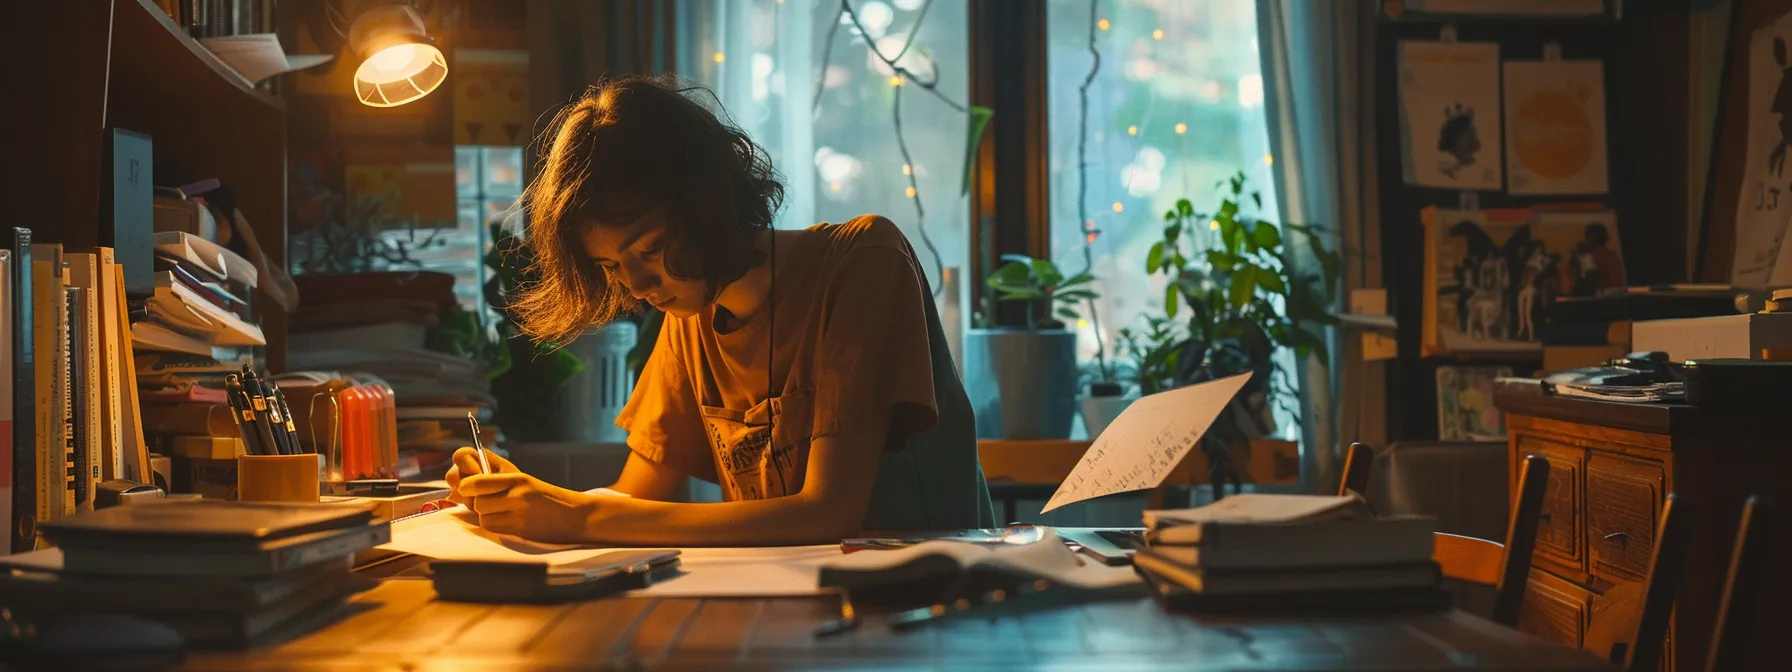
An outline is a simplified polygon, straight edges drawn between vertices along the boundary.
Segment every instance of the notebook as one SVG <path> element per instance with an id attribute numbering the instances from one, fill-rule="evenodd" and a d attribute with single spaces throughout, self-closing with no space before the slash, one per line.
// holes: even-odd
<path id="1" fill-rule="evenodd" d="M 165 542 L 185 547 L 203 541 L 236 543 L 231 547 L 254 548 L 267 541 L 332 529 L 366 525 L 372 520 L 373 507 L 355 503 L 327 504 L 257 502 L 234 502 L 214 500 L 170 500 L 161 502 L 107 508 L 41 524 L 45 536 L 60 546 L 78 545 L 84 542 L 149 543 Z"/>

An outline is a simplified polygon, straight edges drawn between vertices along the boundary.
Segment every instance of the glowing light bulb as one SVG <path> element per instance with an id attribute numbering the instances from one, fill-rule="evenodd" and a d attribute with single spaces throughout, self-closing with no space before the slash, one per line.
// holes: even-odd
<path id="1" fill-rule="evenodd" d="M 412 60 L 415 49 L 413 44 L 402 44 L 382 50 L 368 59 L 373 67 L 383 71 L 396 71 L 405 68 Z"/>
<path id="2" fill-rule="evenodd" d="M 712 58 L 715 63 L 723 63 L 726 59 L 725 53 L 718 52 L 714 54 Z"/>
<path id="3" fill-rule="evenodd" d="M 1188 129 L 1187 124 L 1178 122 L 1174 127 L 1174 132 L 1179 135 L 1186 133 Z"/>
<path id="4" fill-rule="evenodd" d="M 903 164 L 902 168 L 902 172 L 904 176 L 912 175 L 912 166 L 909 164 Z"/>
<path id="5" fill-rule="evenodd" d="M 906 188 L 905 193 L 907 197 L 911 199 L 915 198 L 917 192 L 915 187 L 911 186 Z"/>
<path id="6" fill-rule="evenodd" d="M 1263 163 L 1266 165 L 1273 165 L 1273 155 L 1265 154 L 1263 158 Z"/>
<path id="7" fill-rule="evenodd" d="M 1079 329 L 1088 329 L 1090 325 L 1088 320 L 1083 318 L 1078 318 L 1077 324 Z"/>
<path id="8" fill-rule="evenodd" d="M 842 183 L 838 181 L 834 181 L 829 183 L 829 187 L 831 191 L 837 192 L 842 191 L 843 187 Z"/>
<path id="9" fill-rule="evenodd" d="M 1210 230 L 1218 231 L 1219 227 L 1219 224 L 1216 218 L 1210 221 Z"/>
<path id="10" fill-rule="evenodd" d="M 1165 32 L 1161 29 L 1155 29 L 1152 34 L 1153 39 L 1159 41 L 1163 40 L 1165 36 Z"/>
<path id="11" fill-rule="evenodd" d="M 1124 211 L 1124 205 L 1120 202 L 1114 202 L 1112 205 L 1112 210 L 1116 213 L 1120 213 Z"/>
<path id="12" fill-rule="evenodd" d="M 902 77 L 898 75 L 894 75 L 889 78 L 890 86 L 895 87 L 901 86 L 903 82 Z"/>
<path id="13" fill-rule="evenodd" d="M 1098 20 L 1097 27 L 1101 30 L 1105 31 L 1109 29 L 1111 24 L 1108 19 L 1104 17 Z"/>
<path id="14" fill-rule="evenodd" d="M 1138 129 L 1136 125 L 1128 127 L 1127 132 L 1129 136 L 1136 136 L 1138 133 Z"/>

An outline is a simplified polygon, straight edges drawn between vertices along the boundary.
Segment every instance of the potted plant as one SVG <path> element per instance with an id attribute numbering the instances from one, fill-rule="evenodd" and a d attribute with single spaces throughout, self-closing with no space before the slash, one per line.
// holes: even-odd
<path id="1" fill-rule="evenodd" d="M 1141 388 L 1148 392 L 1251 372 L 1256 374 L 1204 436 L 1202 449 L 1209 459 L 1211 481 L 1218 496 L 1226 484 L 1242 483 L 1231 463 L 1229 448 L 1275 432 L 1274 407 L 1298 416 L 1297 395 L 1291 375 L 1275 358 L 1279 348 L 1292 349 L 1298 362 L 1312 355 L 1325 365 L 1329 356 L 1322 329 L 1339 322 L 1330 309 L 1337 291 L 1338 256 L 1328 248 L 1320 227 L 1258 220 L 1240 215 L 1241 201 L 1248 196 L 1260 209 L 1261 194 L 1247 191 L 1242 171 L 1220 184 L 1227 187 L 1214 214 L 1198 214 L 1186 198 L 1165 214 L 1161 239 L 1152 245 L 1146 259 L 1146 272 L 1165 276 L 1164 316 L 1150 320 L 1145 334 L 1127 337 L 1133 356 L 1139 359 Z M 1311 264 L 1296 256 L 1301 246 L 1311 253 Z M 1175 322 L 1186 305 L 1188 312 L 1180 327 Z"/>
<path id="2" fill-rule="evenodd" d="M 973 329 L 966 333 L 964 353 L 967 390 L 976 418 L 979 438 L 1038 439 L 1061 439 L 1070 437 L 1080 377 L 1076 359 L 1076 336 L 1058 318 L 1076 319 L 1072 304 L 1097 296 L 1088 286 L 1094 277 L 1085 272 L 1067 278 L 1052 261 L 1017 255 L 1003 255 L 1005 263 L 988 277 L 987 285 L 997 300 L 1029 303 L 1026 327 Z"/>

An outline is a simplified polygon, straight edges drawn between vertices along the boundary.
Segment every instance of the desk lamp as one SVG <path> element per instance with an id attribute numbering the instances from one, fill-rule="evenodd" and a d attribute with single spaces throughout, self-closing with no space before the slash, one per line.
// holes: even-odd
<path id="1" fill-rule="evenodd" d="M 421 16 L 408 4 L 390 3 L 366 8 L 351 24 L 348 37 L 351 50 L 361 61 L 354 75 L 356 97 L 366 106 L 391 107 L 405 104 L 426 96 L 443 82 L 447 73 L 447 64 L 441 51 L 427 35 Z"/>

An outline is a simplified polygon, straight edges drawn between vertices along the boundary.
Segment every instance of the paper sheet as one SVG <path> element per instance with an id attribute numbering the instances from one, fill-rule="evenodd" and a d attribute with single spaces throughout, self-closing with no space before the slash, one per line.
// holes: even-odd
<path id="1" fill-rule="evenodd" d="M 1778 265 L 1792 213 L 1792 175 L 1785 170 L 1792 147 L 1792 44 L 1792 11 L 1771 23 L 1756 30 L 1750 39 L 1747 64 L 1747 149 L 1735 215 L 1735 242 L 1731 267 L 1731 284 L 1747 288 L 1761 288 L 1792 278 L 1792 269 Z"/>
<path id="2" fill-rule="evenodd" d="M 821 594 L 816 573 L 822 562 L 843 557 L 837 545 L 749 548 L 682 548 L 679 574 L 631 594 L 654 596 L 759 597 Z M 472 520 L 472 513 L 460 507 L 404 519 L 393 524 L 393 539 L 379 549 L 414 554 L 437 559 L 547 562 L 556 564 L 581 560 L 615 548 L 545 544 L 482 530 Z"/>
<path id="3" fill-rule="evenodd" d="M 1203 435 L 1253 374 L 1247 373 L 1227 378 L 1146 396 L 1134 402 L 1101 433 L 1040 512 L 1048 512 L 1068 504 L 1096 497 L 1154 487 L 1160 484 L 1174 467 L 1196 446 Z"/>
<path id="4" fill-rule="evenodd" d="M 1608 189 L 1607 137 L 1603 61 L 1596 59 L 1552 61 L 1505 61 L 1504 66 L 1505 113 L 1508 190 L 1513 195 L 1605 194 Z"/>
<path id="5" fill-rule="evenodd" d="M 201 39 L 201 44 L 254 85 L 274 75 L 308 68 L 331 60 L 331 55 L 287 55 L 279 43 L 277 35 L 270 33 L 261 33 Z"/>
<path id="6" fill-rule="evenodd" d="M 1463 190 L 1499 190 L 1502 185 L 1502 129 L 1500 119 L 1499 43 L 1492 42 L 1445 43 L 1428 41 L 1401 41 L 1399 45 L 1399 80 L 1401 107 L 1404 182 L 1415 185 Z"/>

